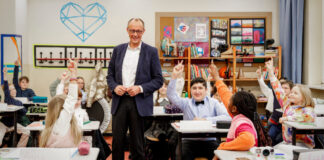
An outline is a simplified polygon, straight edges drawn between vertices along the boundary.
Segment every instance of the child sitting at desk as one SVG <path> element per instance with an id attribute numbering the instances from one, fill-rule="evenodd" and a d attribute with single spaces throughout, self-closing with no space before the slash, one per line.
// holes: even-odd
<path id="1" fill-rule="evenodd" d="M 6 105 L 10 105 L 23 106 L 22 102 L 18 100 L 15 99 L 17 93 L 15 88 L 13 84 L 8 84 L 7 75 L 7 68 L 4 68 L 3 73 L 4 84 L 3 88 L 5 96 L 5 98 L 4 102 L 8 104 Z M 20 124 L 22 120 L 23 115 L 24 117 L 27 111 L 25 108 L 22 108 L 22 109 L 18 111 L 18 117 L 17 132 L 21 134 L 23 134 L 22 135 L 18 143 L 17 147 L 26 147 L 30 133 L 29 130 L 26 130 L 25 127 Z M 4 136 L 7 131 L 13 129 L 14 122 L 12 117 L 5 116 L 7 117 L 2 117 L 0 124 L 0 146 L 2 145 L 2 141 Z"/>
<path id="2" fill-rule="evenodd" d="M 176 83 L 176 78 L 183 72 L 184 68 L 183 63 L 178 63 L 174 68 L 172 74 L 171 80 L 168 86 L 167 95 L 171 103 L 173 104 L 183 111 L 183 120 L 208 120 L 214 123 L 219 120 L 226 120 L 230 121 L 231 119 L 226 110 L 226 108 L 219 104 L 220 103 L 216 100 L 207 96 L 206 97 L 207 91 L 206 81 L 202 78 L 196 78 L 191 81 L 191 94 L 193 98 L 181 98 L 177 95 L 175 87 Z M 205 157 L 211 160 L 214 155 L 213 151 L 215 150 L 218 145 L 215 138 L 207 138 L 205 139 L 187 139 L 183 140 L 182 149 L 182 159 L 188 159 L 192 160 L 196 157 Z"/>
<path id="3" fill-rule="evenodd" d="M 279 120 L 280 123 L 283 123 L 284 121 L 307 122 L 313 123 L 315 119 L 316 115 L 314 111 L 314 102 L 311 96 L 311 92 L 309 88 L 303 85 L 298 84 L 293 87 L 289 95 L 285 94 L 280 83 L 274 74 L 273 59 L 266 62 L 266 66 L 268 70 L 271 83 L 272 87 L 274 90 L 279 103 L 282 108 L 283 112 L 283 116 Z M 304 143 L 307 147 L 312 148 L 315 146 L 314 135 L 308 135 L 300 134 L 296 136 L 296 141 Z M 290 128 L 284 124 L 282 124 L 282 133 L 284 141 L 290 143 L 292 142 L 292 133 Z"/>
<path id="4" fill-rule="evenodd" d="M 61 79 L 61 81 L 58 85 L 56 89 L 56 95 L 58 95 L 62 94 L 67 95 L 69 90 L 69 81 L 68 83 L 69 78 L 70 78 L 68 73 L 67 72 L 63 72 L 60 79 Z M 89 121 L 89 117 L 86 111 L 79 106 L 79 107 L 76 108 L 74 114 L 75 118 L 76 118 L 79 125 L 81 127 L 83 126 L 83 122 L 85 122 Z M 82 94 L 82 91 L 80 90 L 80 86 L 78 82 L 78 86 L 78 87 Z M 82 96 L 83 98 L 83 93 Z M 81 102 L 82 104 L 82 99 Z M 76 80 L 78 81 L 78 79 Z"/>
<path id="5" fill-rule="evenodd" d="M 78 88 L 76 76 L 77 74 L 77 63 L 74 61 L 70 61 L 69 65 L 69 69 L 71 73 L 71 75 L 68 94 L 67 96 L 63 95 L 58 95 L 54 97 L 48 104 L 48 108 L 47 113 L 45 120 L 45 129 L 42 131 L 40 141 L 40 147 L 66 148 L 77 147 L 81 141 L 82 133 L 81 129 L 77 123 L 78 123 L 73 113 L 74 113 L 76 108 L 80 107 L 81 99 L 82 95 Z"/>
<path id="6" fill-rule="evenodd" d="M 229 113 L 233 118 L 227 137 L 226 142 L 221 143 L 218 149 L 223 150 L 238 150 L 245 151 L 255 146 L 262 146 L 271 145 L 271 139 L 267 135 L 264 128 L 261 123 L 257 113 L 256 114 L 257 101 L 253 94 L 243 91 L 238 92 L 233 95 L 231 92 L 220 78 L 218 74 L 217 68 L 213 63 L 210 67 L 211 74 L 216 81 L 215 85 L 221 98 Z"/>
<path id="7" fill-rule="evenodd" d="M 19 82 L 18 79 L 19 70 L 20 60 L 16 60 L 15 63 L 14 74 L 13 79 L 13 83 L 17 91 L 17 97 L 27 97 L 30 102 L 32 99 L 32 97 L 36 96 L 33 90 L 29 88 L 28 89 L 29 83 L 29 78 L 27 76 L 23 76 L 19 78 Z"/>

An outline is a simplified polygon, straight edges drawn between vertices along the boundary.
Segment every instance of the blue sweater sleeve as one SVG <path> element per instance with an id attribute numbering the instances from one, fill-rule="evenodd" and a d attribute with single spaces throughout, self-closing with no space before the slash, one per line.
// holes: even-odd
<path id="1" fill-rule="evenodd" d="M 22 102 L 11 97 L 10 94 L 9 88 L 8 81 L 4 81 L 4 90 L 5 98 L 4 102 L 8 104 L 9 105 L 23 106 Z M 27 111 L 26 108 L 24 108 L 18 111 L 19 116 L 20 115 L 25 115 Z"/>
<path id="2" fill-rule="evenodd" d="M 20 90 L 20 87 L 18 81 L 19 67 L 20 66 L 15 66 L 14 68 L 13 83 L 18 93 L 18 90 Z"/>

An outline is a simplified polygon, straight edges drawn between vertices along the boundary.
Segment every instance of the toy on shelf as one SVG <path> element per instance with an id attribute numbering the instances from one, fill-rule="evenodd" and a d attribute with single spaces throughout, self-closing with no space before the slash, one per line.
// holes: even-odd
<path id="1" fill-rule="evenodd" d="M 172 40 L 170 38 L 164 37 L 162 40 L 161 45 L 161 49 L 164 53 L 164 56 L 177 56 L 177 44 Z M 170 54 L 173 53 L 173 55 Z"/>
<path id="2" fill-rule="evenodd" d="M 185 46 L 182 45 L 182 43 L 179 43 L 177 47 L 179 52 L 179 57 L 184 57 Z"/>

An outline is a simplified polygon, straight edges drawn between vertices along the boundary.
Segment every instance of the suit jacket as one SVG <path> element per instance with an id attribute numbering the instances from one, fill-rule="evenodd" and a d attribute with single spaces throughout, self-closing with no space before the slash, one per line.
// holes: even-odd
<path id="1" fill-rule="evenodd" d="M 160 63 L 158 55 L 157 49 L 149 45 L 142 42 L 139 58 L 134 85 L 139 85 L 143 88 L 143 92 L 135 96 L 136 105 L 140 116 L 149 116 L 153 114 L 153 92 L 158 89 L 163 85 L 163 80 Z M 126 51 L 127 51 L 128 43 L 127 43 L 116 46 L 114 49 L 112 57 L 109 63 L 107 80 L 109 87 L 112 91 L 112 106 L 111 113 L 114 115 L 116 112 L 118 107 L 119 101 L 121 97 L 114 93 L 114 90 L 117 85 L 123 85 L 122 80 L 122 67 Z"/>

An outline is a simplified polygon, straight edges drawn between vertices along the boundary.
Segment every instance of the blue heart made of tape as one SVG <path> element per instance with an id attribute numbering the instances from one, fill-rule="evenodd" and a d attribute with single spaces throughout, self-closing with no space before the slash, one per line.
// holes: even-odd
<path id="1" fill-rule="evenodd" d="M 106 10 L 101 4 L 97 3 L 90 4 L 84 8 L 83 9 L 80 5 L 70 2 L 63 6 L 60 12 L 60 18 L 62 23 L 76 36 L 83 42 L 84 42 L 94 33 L 106 22 L 107 18 L 107 12 Z"/>

